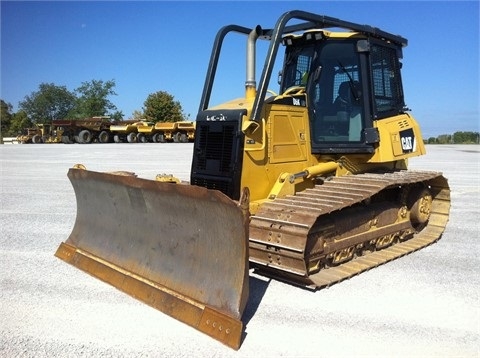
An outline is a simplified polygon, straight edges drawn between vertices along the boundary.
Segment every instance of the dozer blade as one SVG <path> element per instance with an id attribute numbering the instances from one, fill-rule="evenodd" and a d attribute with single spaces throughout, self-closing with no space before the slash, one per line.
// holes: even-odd
<path id="1" fill-rule="evenodd" d="M 77 214 L 74 228 L 68 239 L 60 245 L 55 255 L 63 260 L 169 315 L 185 323 L 235 349 L 239 349 L 243 328 L 241 318 L 248 296 L 248 191 L 244 192 L 242 204 L 236 203 L 220 192 L 195 186 L 166 183 L 138 178 L 71 168 L 68 176 L 74 188 L 77 201 Z"/>

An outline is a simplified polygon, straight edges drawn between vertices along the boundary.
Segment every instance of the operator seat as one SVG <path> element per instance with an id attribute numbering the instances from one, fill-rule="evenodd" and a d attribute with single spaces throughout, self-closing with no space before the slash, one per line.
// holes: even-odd
<path id="1" fill-rule="evenodd" d="M 359 98 L 358 94 L 360 85 L 358 81 L 346 81 L 341 83 L 338 89 L 338 95 L 334 102 L 334 105 L 337 111 L 345 111 L 350 112 L 351 108 Z"/>

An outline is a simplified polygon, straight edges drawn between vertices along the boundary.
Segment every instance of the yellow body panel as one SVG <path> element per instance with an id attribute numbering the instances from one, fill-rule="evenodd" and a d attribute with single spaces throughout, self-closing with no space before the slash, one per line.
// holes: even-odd
<path id="1" fill-rule="evenodd" d="M 407 114 L 402 114 L 400 115 L 378 121 L 375 122 L 380 135 L 380 144 L 375 153 L 369 161 L 371 163 L 380 163 L 406 159 L 410 157 L 427 154 L 423 143 L 421 131 L 419 125 L 411 115 Z M 409 140 L 400 138 L 399 131 L 412 129 L 414 136 Z M 404 153 L 404 149 L 412 151 L 408 153 Z"/>
<path id="2" fill-rule="evenodd" d="M 309 148 L 308 123 L 307 111 L 305 107 L 292 108 L 291 106 L 279 105 L 266 106 L 267 119 L 255 130 L 246 134 L 241 187 L 250 187 L 251 201 L 266 199 L 272 188 L 280 175 L 285 172 L 294 173 L 301 171 L 315 162 L 315 158 L 311 156 Z"/>
<path id="3" fill-rule="evenodd" d="M 155 123 L 155 129 L 158 130 L 168 130 L 172 131 L 176 129 L 177 127 L 177 123 L 175 122 L 159 122 Z"/>
<path id="4" fill-rule="evenodd" d="M 110 127 L 110 131 L 115 132 L 123 132 L 127 133 L 134 132 L 137 130 L 137 126 L 134 124 L 128 124 L 126 125 L 111 125 Z"/>
<path id="5" fill-rule="evenodd" d="M 265 106 L 262 122 L 252 126 L 249 120 L 251 101 L 247 99 L 241 98 L 223 104 L 222 108 L 234 109 L 243 108 L 247 109 L 247 114 L 243 119 L 245 138 L 241 187 L 249 187 L 251 197 L 251 210 L 253 214 L 263 201 L 276 197 L 272 193 L 281 195 L 293 194 L 314 185 L 315 175 L 287 180 L 291 175 L 304 172 L 314 172 L 318 171 L 320 176 L 327 174 L 337 176 L 362 173 L 377 168 L 388 168 L 407 169 L 407 158 L 426 154 L 419 126 L 413 117 L 408 114 L 403 114 L 373 122 L 378 131 L 380 142 L 374 145 L 374 152 L 370 154 L 312 154 L 310 140 L 310 125 L 307 107 L 277 104 L 269 104 Z M 413 134 L 412 140 L 402 141 L 399 133 L 406 130 L 411 130 Z"/>
<path id="6" fill-rule="evenodd" d="M 137 131 L 140 133 L 148 134 L 152 133 L 154 126 L 153 124 L 141 124 L 137 126 Z"/>

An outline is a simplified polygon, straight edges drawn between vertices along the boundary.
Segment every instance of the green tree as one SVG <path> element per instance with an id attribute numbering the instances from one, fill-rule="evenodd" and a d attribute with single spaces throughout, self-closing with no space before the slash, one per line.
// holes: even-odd
<path id="1" fill-rule="evenodd" d="M 477 143 L 478 141 L 479 133 L 477 132 L 468 132 L 458 131 L 453 134 L 453 142 L 457 144 L 470 144 Z"/>
<path id="2" fill-rule="evenodd" d="M 93 80 L 89 82 L 82 82 L 81 86 L 74 90 L 78 95 L 77 102 L 74 110 L 70 114 L 70 116 L 78 118 L 83 118 L 97 116 L 104 116 L 115 113 L 119 113 L 123 116 L 124 115 L 117 111 L 117 107 L 107 98 L 110 96 L 117 95 L 114 90 L 115 84 L 115 80 L 110 80 L 105 82 L 101 80 Z"/>
<path id="3" fill-rule="evenodd" d="M 143 110 L 145 116 L 148 121 L 157 122 L 175 122 L 184 120 L 183 110 L 181 105 L 179 101 L 175 101 L 173 96 L 167 92 L 163 91 L 158 91 L 158 92 L 150 94 L 145 101 Z"/>
<path id="4" fill-rule="evenodd" d="M 437 143 L 440 144 L 450 144 L 452 141 L 452 136 L 447 134 L 442 134 L 437 137 Z"/>
<path id="5" fill-rule="evenodd" d="M 21 110 L 13 114 L 12 118 L 9 132 L 11 136 L 15 136 L 21 133 L 22 133 L 25 128 L 33 127 L 33 124 L 29 119 L 26 112 L 22 110 Z"/>
<path id="6" fill-rule="evenodd" d="M 110 116 L 111 120 L 115 122 L 122 121 L 124 117 L 124 115 L 122 111 L 115 111 L 114 113 L 110 114 Z"/>
<path id="7" fill-rule="evenodd" d="M 1 110 L 0 117 L 0 137 L 3 136 L 10 136 L 9 128 L 10 128 L 12 116 L 12 108 L 13 108 L 11 104 L 6 102 L 2 99 L 0 101 Z"/>
<path id="8" fill-rule="evenodd" d="M 145 115 L 142 111 L 138 110 L 134 110 L 132 114 L 133 119 L 138 120 L 140 120 L 145 119 Z"/>
<path id="9" fill-rule="evenodd" d="M 19 108 L 25 112 L 32 123 L 44 123 L 49 122 L 54 119 L 60 119 L 65 118 L 70 111 L 74 108 L 76 101 L 76 96 L 72 93 L 64 86 L 57 86 L 52 83 L 40 83 L 38 91 L 32 93 L 19 103 Z"/>

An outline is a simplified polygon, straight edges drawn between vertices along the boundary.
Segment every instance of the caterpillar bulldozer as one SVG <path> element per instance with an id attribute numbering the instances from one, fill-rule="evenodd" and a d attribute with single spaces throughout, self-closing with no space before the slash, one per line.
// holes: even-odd
<path id="1" fill-rule="evenodd" d="M 67 173 L 76 193 L 77 217 L 70 237 L 58 247 L 56 256 L 119 289 L 235 349 L 240 348 L 243 332 L 242 314 L 249 298 L 249 270 L 311 290 L 318 290 L 431 244 L 441 237 L 449 218 L 450 194 L 447 180 L 440 172 L 407 170 L 408 158 L 426 154 L 419 125 L 405 105 L 401 76 L 401 58 L 407 39 L 370 26 L 353 23 L 331 17 L 295 10 L 283 14 L 272 29 L 231 25 L 221 28 L 215 38 L 196 121 L 190 182 L 182 183 L 171 176 L 160 176 L 155 180 L 143 179 L 130 172 L 93 172 L 78 164 Z M 243 34 L 247 42 L 245 96 L 213 107 L 209 104 L 223 42 L 229 33 Z M 262 73 L 256 84 L 256 41 L 269 41 Z M 284 53 L 277 94 L 268 88 L 281 46 Z"/>

